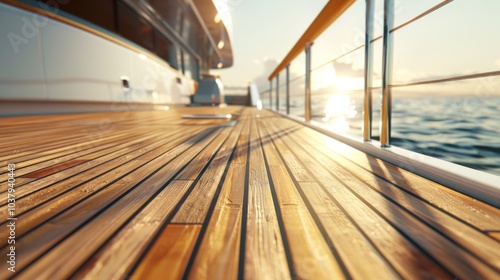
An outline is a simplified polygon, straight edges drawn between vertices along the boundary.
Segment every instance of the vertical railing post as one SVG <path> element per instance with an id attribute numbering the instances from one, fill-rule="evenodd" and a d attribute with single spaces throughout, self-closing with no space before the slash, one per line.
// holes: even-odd
<path id="1" fill-rule="evenodd" d="M 276 77 L 276 111 L 280 112 L 279 111 L 279 72 Z"/>
<path id="2" fill-rule="evenodd" d="M 372 42 L 374 35 L 374 8 L 375 0 L 366 0 L 365 28 L 366 32 L 365 37 L 365 61 L 364 84 L 364 94 L 363 127 L 363 141 L 370 141 L 372 137 L 372 97 L 373 75 L 373 49 Z"/>
<path id="3" fill-rule="evenodd" d="M 305 110 L 304 115 L 305 121 L 310 121 L 311 119 L 311 47 L 313 44 L 313 42 L 309 42 L 305 45 L 306 67 L 305 96 Z"/>
<path id="4" fill-rule="evenodd" d="M 270 81 L 269 97 L 269 109 L 272 109 L 272 78 Z"/>
<path id="5" fill-rule="evenodd" d="M 381 108 L 381 118 L 380 137 L 381 147 L 390 147 L 391 123 L 391 108 L 392 98 L 391 93 L 392 71 L 393 45 L 392 31 L 394 23 L 394 0 L 384 0 L 384 20 L 383 43 L 382 80 L 382 88 L 383 92 Z"/>
<path id="6" fill-rule="evenodd" d="M 289 63 L 286 67 L 286 114 L 289 115 L 290 113 L 290 89 L 289 85 L 290 81 L 290 77 L 289 72 L 290 68 L 290 64 Z"/>

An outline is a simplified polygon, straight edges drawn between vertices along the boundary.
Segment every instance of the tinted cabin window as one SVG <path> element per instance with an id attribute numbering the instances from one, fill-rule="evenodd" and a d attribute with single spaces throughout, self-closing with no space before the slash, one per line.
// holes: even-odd
<path id="1" fill-rule="evenodd" d="M 147 49 L 154 51 L 154 40 L 153 28 L 147 21 L 143 19 L 131 9 L 123 3 L 118 2 L 118 30 L 121 35 L 126 38 L 130 40 Z"/>
<path id="2" fill-rule="evenodd" d="M 177 32 L 180 32 L 181 24 L 182 12 L 184 5 L 176 0 L 150 0 L 148 1 L 151 5 L 158 13 L 168 24 L 169 26 Z"/>
<path id="3" fill-rule="evenodd" d="M 160 31 L 155 30 L 155 42 L 156 54 L 161 58 L 168 62 L 169 60 L 169 52 L 172 44 L 162 35 L 158 32 Z"/>
<path id="4" fill-rule="evenodd" d="M 179 52 L 177 47 L 174 45 L 172 45 L 169 50 L 169 57 L 168 61 L 171 66 L 175 69 L 183 71 L 182 70 L 182 68 L 180 66 L 180 64 L 178 58 L 179 57 L 178 52 Z"/>
<path id="5" fill-rule="evenodd" d="M 115 31 L 115 25 L 113 0 L 87 0 L 83 1 L 71 0 L 64 4 L 61 3 L 58 5 L 60 9 L 64 11 L 79 17 L 95 24 L 107 29 L 111 31 Z M 49 1 L 39 1 L 50 5 L 52 3 Z"/>
<path id="6" fill-rule="evenodd" d="M 187 53 L 183 53 L 183 54 L 184 72 L 185 76 L 189 78 L 193 78 L 192 74 L 191 63 L 191 55 Z"/>
<path id="7" fill-rule="evenodd" d="M 183 50 L 178 49 L 176 54 L 177 56 L 177 60 L 179 68 L 177 69 L 180 71 L 184 74 L 185 72 L 184 55 Z"/>

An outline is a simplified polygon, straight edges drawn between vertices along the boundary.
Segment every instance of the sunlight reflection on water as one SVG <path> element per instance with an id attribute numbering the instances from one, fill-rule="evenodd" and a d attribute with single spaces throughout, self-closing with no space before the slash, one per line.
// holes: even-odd
<path id="1" fill-rule="evenodd" d="M 348 119 L 354 118 L 357 114 L 356 106 L 352 103 L 349 95 L 343 94 L 336 94 L 329 96 L 327 103 L 324 109 L 325 116 L 322 119 L 322 121 L 329 124 L 333 129 L 345 132 L 350 130 L 350 124 Z"/>

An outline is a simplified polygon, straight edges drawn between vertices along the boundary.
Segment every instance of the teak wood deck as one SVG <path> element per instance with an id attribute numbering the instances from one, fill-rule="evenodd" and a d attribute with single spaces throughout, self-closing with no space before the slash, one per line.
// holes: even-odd
<path id="1" fill-rule="evenodd" d="M 351 148 L 300 124 L 271 112 L 241 107 L 222 108 L 178 108 L 165 111 L 141 111 L 14 117 L 2 118 L 0 151 L 1 173 L 1 263 L 0 278 L 39 279 L 85 278 L 90 279 L 291 279 L 500 279 L 500 210 Z M 6 261 L 10 248 L 8 244 L 7 163 L 15 164 L 16 226 L 15 231 L 16 273 L 9 271 Z M 182 114 L 234 114 L 233 119 L 184 119 Z"/>

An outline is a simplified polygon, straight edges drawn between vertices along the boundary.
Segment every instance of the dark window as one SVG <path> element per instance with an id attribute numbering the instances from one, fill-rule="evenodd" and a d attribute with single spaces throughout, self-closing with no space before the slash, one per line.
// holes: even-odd
<path id="1" fill-rule="evenodd" d="M 167 22 L 169 26 L 177 32 L 180 32 L 181 26 L 182 14 L 183 8 L 185 4 L 176 0 L 150 0 L 148 1 L 151 5 L 162 18 Z"/>
<path id="2" fill-rule="evenodd" d="M 154 35 L 152 26 L 144 19 L 142 18 L 126 5 L 118 1 L 118 30 L 121 35 L 126 38 L 150 50 L 154 51 Z"/>
<path id="3" fill-rule="evenodd" d="M 58 8 L 64 11 L 93 23 L 111 31 L 115 31 L 114 4 L 113 5 L 114 0 L 89 0 L 81 1 L 74 0 L 70 1 L 63 1 L 68 3 L 62 3 L 58 4 Z M 51 5 L 51 1 L 43 0 L 45 1 L 39 1 Z"/>
<path id="4" fill-rule="evenodd" d="M 158 32 L 160 31 L 155 30 L 155 42 L 156 54 L 161 58 L 168 62 L 169 60 L 170 49 L 172 45 L 172 43 L 162 35 Z"/>
<path id="5" fill-rule="evenodd" d="M 181 66 L 182 67 L 179 62 L 179 57 L 178 53 L 179 51 L 177 47 L 178 46 L 172 45 L 171 46 L 169 50 L 169 57 L 168 61 L 171 67 L 172 67 L 175 69 L 183 71 L 182 70 Z"/>
<path id="6" fill-rule="evenodd" d="M 198 81 L 199 79 L 199 63 L 196 57 L 189 55 L 189 65 L 190 77 L 193 79 Z"/>
<path id="7" fill-rule="evenodd" d="M 182 50 L 178 50 L 177 53 L 177 60 L 179 64 L 179 69 L 177 70 L 181 71 L 184 75 L 185 71 L 185 66 L 184 55 L 184 51 Z"/>

